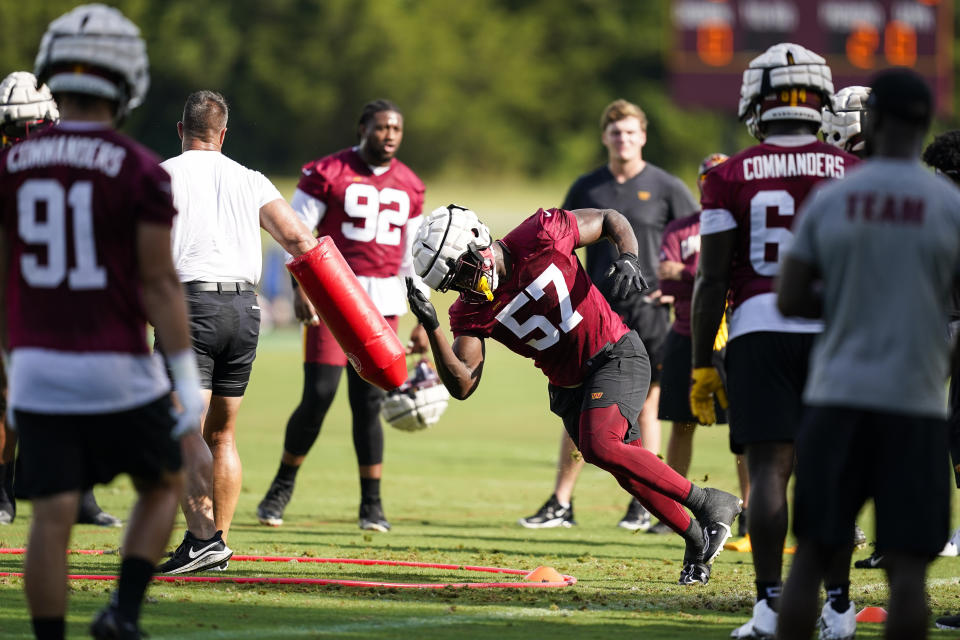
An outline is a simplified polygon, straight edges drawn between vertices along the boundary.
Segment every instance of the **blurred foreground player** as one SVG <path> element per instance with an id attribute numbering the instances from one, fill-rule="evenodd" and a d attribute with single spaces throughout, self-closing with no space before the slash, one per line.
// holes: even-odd
<path id="1" fill-rule="evenodd" d="M 180 436 L 194 429 L 202 407 L 196 363 L 190 346 L 185 307 L 168 246 L 174 213 L 169 178 L 150 152 L 113 130 L 117 123 L 143 100 L 149 82 L 147 55 L 138 29 L 117 10 L 101 5 L 84 5 L 53 21 L 42 39 L 36 61 L 36 78 L 49 86 L 61 110 L 62 122 L 7 150 L 0 159 L 0 209 L 3 231 L 0 249 L 0 301 L 5 311 L 1 334 L 10 353 L 9 402 L 20 441 L 21 471 L 17 479 L 18 493 L 33 501 L 33 516 L 24 566 L 26 595 L 37 639 L 63 639 L 66 604 L 66 551 L 82 490 L 124 473 L 131 475 L 138 497 L 129 518 L 117 591 L 111 603 L 95 618 L 90 631 L 95 638 L 141 638 L 138 623 L 141 601 L 171 531 L 180 485 Z M 182 411 L 176 412 L 171 401 L 170 382 L 159 359 L 152 356 L 145 337 L 148 320 L 169 347 L 169 363 Z M 64 309 L 69 310 L 70 322 L 63 322 Z"/>
<path id="2" fill-rule="evenodd" d="M 855 632 L 855 609 L 848 596 L 852 525 L 865 500 L 873 498 L 876 511 L 877 551 L 882 554 L 891 589 L 885 638 L 922 639 L 927 634 L 926 565 L 942 548 L 949 535 L 949 477 L 944 381 L 948 373 L 948 349 L 943 339 L 951 288 L 960 269 L 960 190 L 928 173 L 917 160 L 932 117 L 932 95 L 920 75 L 898 68 L 880 73 L 873 79 L 864 130 L 870 159 L 842 181 L 817 189 L 806 203 L 782 271 L 777 305 L 784 314 L 823 319 L 826 326 L 815 342 L 804 399 L 807 409 L 797 441 L 794 530 L 799 544 L 781 604 L 777 638 L 809 638 L 816 621 L 817 591 L 822 580 L 829 594 L 820 619 L 821 637 L 852 638 Z M 911 504 L 911 518 L 902 518 L 902 505 Z M 877 286 L 879 276 L 887 286 Z"/>
<path id="3" fill-rule="evenodd" d="M 450 324 L 455 337 L 452 347 L 439 327 L 436 310 L 409 281 L 409 304 L 426 329 L 441 379 L 454 398 L 465 399 L 478 387 L 485 359 L 484 339 L 493 338 L 520 355 L 533 359 L 549 380 L 550 407 L 577 444 L 585 460 L 610 472 L 627 491 L 687 541 L 679 584 L 708 583 L 711 564 L 730 533 L 730 525 L 740 511 L 740 499 L 725 492 L 693 485 L 642 446 L 637 421 L 650 379 L 650 362 L 636 331 L 629 330 L 592 283 L 573 250 L 606 238 L 617 247 L 618 257 L 606 273 L 612 277 L 611 294 L 619 298 L 640 294 L 645 287 L 636 254 L 637 241 L 627 220 L 615 210 L 581 209 L 570 212 L 561 209 L 539 210 L 502 239 L 493 243 L 489 231 L 472 211 L 451 205 L 435 210 L 422 226 L 413 246 L 415 268 L 426 284 L 437 291 L 458 290 L 462 296 L 450 309 Z"/>
<path id="4" fill-rule="evenodd" d="M 31 73 L 19 71 L 9 74 L 0 84 L 0 136 L 3 148 L 7 148 L 47 128 L 59 120 L 59 113 L 48 87 L 42 84 L 38 86 L 35 76 Z M 4 425 L 5 417 L 0 414 L 0 525 L 12 523 L 16 513 L 16 504 L 13 491 L 14 471 L 14 455 L 16 444 L 16 434 Z M 122 527 L 122 521 L 99 507 L 91 489 L 82 494 L 77 516 L 77 523 L 113 527 Z M 0 413 L 5 414 L 7 387 L 5 373 L 0 363 L 0 404 L 4 407 Z"/>
<path id="5" fill-rule="evenodd" d="M 723 391 L 723 382 L 713 363 L 713 346 L 729 294 L 731 314 L 725 364 L 732 447 L 744 448 L 750 484 L 749 529 L 756 580 L 757 598 L 751 620 L 731 633 L 736 639 L 771 636 L 776 626 L 777 603 L 781 587 L 782 557 L 787 528 L 786 488 L 794 466 L 794 442 L 801 415 L 801 398 L 813 338 L 823 328 L 819 322 L 782 317 L 777 308 L 773 285 L 784 252 L 790 247 L 796 211 L 817 182 L 827 178 L 841 178 L 857 158 L 817 139 L 823 105 L 829 105 L 833 89 L 830 70 L 823 58 L 797 44 L 776 44 L 751 62 L 743 77 L 739 111 L 749 130 L 762 142 L 739 153 L 708 173 L 702 189 L 701 254 L 692 303 L 692 411 L 702 424 L 714 423 L 714 395 Z"/>
<path id="6" fill-rule="evenodd" d="M 364 105 L 358 124 L 359 145 L 305 164 L 292 204 L 303 221 L 320 236 L 330 236 L 380 312 L 394 331 L 407 308 L 402 276 L 413 276 L 410 246 L 420 224 L 425 187 L 415 173 L 395 157 L 403 136 L 403 115 L 395 104 L 386 100 L 376 100 Z M 385 395 L 381 389 L 363 379 L 351 365 L 330 330 L 319 320 L 315 309 L 299 286 L 294 287 L 294 307 L 297 317 L 305 324 L 304 375 L 302 398 L 287 422 L 280 467 L 256 513 L 260 523 L 279 527 L 293 491 L 297 473 L 316 440 L 346 368 L 354 448 L 357 459 L 361 494 L 358 522 L 361 529 L 385 532 L 391 528 L 383 510 L 380 492 L 384 446 L 383 428 L 379 415 Z M 428 347 L 424 329 L 417 324 L 411 333 L 409 351 L 423 354 Z"/>

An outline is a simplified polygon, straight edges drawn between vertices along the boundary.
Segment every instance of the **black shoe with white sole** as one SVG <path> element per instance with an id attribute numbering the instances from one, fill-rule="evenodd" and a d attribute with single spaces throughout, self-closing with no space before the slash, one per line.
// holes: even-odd
<path id="1" fill-rule="evenodd" d="M 883 559 L 884 561 L 884 556 L 876 551 L 874 551 L 871 555 L 866 558 L 854 562 L 854 567 L 860 569 L 869 569 L 884 568 Z"/>
<path id="2" fill-rule="evenodd" d="M 391 527 L 385 516 L 382 505 L 379 501 L 374 503 L 361 503 L 359 511 L 359 518 L 358 522 L 360 529 L 384 532 L 388 532 Z"/>
<path id="3" fill-rule="evenodd" d="M 526 528 L 536 529 L 540 528 L 569 527 L 577 524 L 573 516 L 573 511 L 572 502 L 566 507 L 561 506 L 555 495 L 551 495 L 547 502 L 533 515 L 518 520 L 518 524 Z"/>
<path id="4" fill-rule="evenodd" d="M 741 511 L 742 500 L 733 494 L 711 488 L 705 488 L 706 499 L 700 512 L 696 514 L 704 535 L 703 560 L 705 564 L 710 565 L 723 548 L 724 542 L 730 537 L 732 524 Z"/>
<path id="5" fill-rule="evenodd" d="M 99 612 L 91 624 L 89 631 L 91 636 L 98 640 L 139 640 L 145 636 L 136 624 L 122 619 L 116 606 L 112 603 Z"/>
<path id="6" fill-rule="evenodd" d="M 633 497 L 624 516 L 618 523 L 618 527 L 633 531 L 646 531 L 650 529 L 651 525 L 651 515 L 641 504 L 636 498 Z"/>
<path id="7" fill-rule="evenodd" d="M 257 507 L 257 517 L 259 522 L 265 525 L 278 527 L 283 524 L 283 516 L 285 509 L 291 498 L 295 483 L 282 481 L 275 478 L 272 482 L 266 494 Z"/>
<path id="8" fill-rule="evenodd" d="M 227 546 L 222 538 L 222 531 L 217 531 L 212 538 L 205 540 L 198 539 L 188 530 L 185 534 L 182 542 L 169 559 L 158 567 L 158 573 L 167 574 L 179 574 L 192 573 L 207 570 L 226 570 L 227 562 L 233 555 L 233 551 Z"/>

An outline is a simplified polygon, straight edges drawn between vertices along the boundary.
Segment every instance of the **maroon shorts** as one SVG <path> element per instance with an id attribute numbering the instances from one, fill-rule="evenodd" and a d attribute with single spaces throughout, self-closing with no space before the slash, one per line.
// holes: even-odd
<path id="1" fill-rule="evenodd" d="M 322 321 L 318 326 L 305 325 L 304 338 L 304 362 L 337 366 L 346 366 L 348 361 L 346 356 L 333 335 Z M 393 331 L 397 332 L 399 321 L 399 316 L 389 316 L 385 319 Z"/>

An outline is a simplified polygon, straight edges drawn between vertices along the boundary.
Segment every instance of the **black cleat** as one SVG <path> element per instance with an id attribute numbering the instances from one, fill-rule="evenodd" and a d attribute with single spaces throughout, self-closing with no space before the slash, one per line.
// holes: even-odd
<path id="1" fill-rule="evenodd" d="M 951 616 L 943 616 L 936 619 L 935 623 L 937 628 L 947 630 L 960 630 L 960 615 L 955 615 Z"/>
<path id="2" fill-rule="evenodd" d="M 5 500 L 6 496 L 2 495 L 0 498 L 0 525 L 8 525 L 12 523 L 15 517 L 15 508 L 12 502 Z"/>
<path id="3" fill-rule="evenodd" d="M 95 513 L 81 512 L 77 519 L 77 524 L 89 524 L 104 527 L 114 527 L 118 528 L 123 526 L 122 520 L 104 511 L 101 510 Z"/>
<path id="4" fill-rule="evenodd" d="M 207 570 L 222 570 L 226 569 L 226 562 L 232 557 L 233 552 L 225 543 L 222 538 L 222 531 L 218 531 L 212 538 L 205 540 L 198 539 L 188 530 L 185 534 L 182 542 L 169 559 L 158 567 L 158 573 L 167 574 L 179 574 L 192 573 Z"/>
<path id="5" fill-rule="evenodd" d="M 698 584 L 707 584 L 710 576 L 710 566 L 696 562 L 692 562 L 685 565 L 681 571 L 680 577 L 677 584 L 686 586 Z"/>
<path id="6" fill-rule="evenodd" d="M 650 529 L 651 525 L 651 515 L 636 498 L 633 497 L 624 516 L 616 526 L 633 531 L 646 531 Z"/>
<path id="7" fill-rule="evenodd" d="M 384 532 L 388 532 L 391 527 L 385 516 L 381 503 L 379 501 L 374 503 L 361 503 L 359 511 L 359 517 L 358 522 L 360 529 Z"/>
<path id="8" fill-rule="evenodd" d="M 259 522 L 265 525 L 277 527 L 283 525 L 283 517 L 284 511 L 292 496 L 294 487 L 294 483 L 281 481 L 275 478 L 262 501 L 259 504 L 257 508 L 257 517 Z"/>
<path id="9" fill-rule="evenodd" d="M 731 525 L 741 511 L 742 500 L 733 494 L 711 488 L 705 488 L 706 498 L 703 507 L 697 515 L 697 519 L 703 531 L 704 540 L 703 545 L 703 563 L 710 565 L 723 548 L 723 544 L 731 536 Z"/>
<path id="10" fill-rule="evenodd" d="M 884 568 L 883 559 L 884 561 L 884 556 L 876 551 L 874 551 L 871 555 L 866 558 L 854 562 L 854 567 L 860 569 L 867 569 Z"/>
<path id="11" fill-rule="evenodd" d="M 518 520 L 518 524 L 526 528 L 536 529 L 540 528 L 569 527 L 577 524 L 573 517 L 573 510 L 572 503 L 567 507 L 561 507 L 554 493 L 548 500 L 535 514 Z"/>
<path id="12" fill-rule="evenodd" d="M 100 611 L 92 622 L 89 630 L 92 637 L 98 640 L 139 640 L 145 636 L 136 624 L 122 619 L 116 606 L 111 604 Z"/>

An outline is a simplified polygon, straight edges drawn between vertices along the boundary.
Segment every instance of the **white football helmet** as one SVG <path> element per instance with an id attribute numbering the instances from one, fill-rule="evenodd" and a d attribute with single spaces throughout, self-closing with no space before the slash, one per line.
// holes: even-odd
<path id="1" fill-rule="evenodd" d="M 738 114 L 753 135 L 759 139 L 763 138 L 760 128 L 760 122 L 778 120 L 801 120 L 820 124 L 822 107 L 830 104 L 833 87 L 831 71 L 824 58 L 799 45 L 791 43 L 781 43 L 772 46 L 763 54 L 752 60 L 743 74 Z M 819 100 L 811 100 L 815 95 Z M 811 97 L 806 92 L 813 92 Z"/>
<path id="2" fill-rule="evenodd" d="M 395 428 L 405 431 L 417 431 L 425 429 L 435 424 L 448 406 L 449 393 L 428 361 L 424 359 L 417 364 L 404 384 L 387 395 L 381 407 L 381 418 Z"/>
<path id="3" fill-rule="evenodd" d="M 492 291 L 498 286 L 490 232 L 473 211 L 452 204 L 434 210 L 421 225 L 412 248 L 415 271 L 431 289 L 443 292 L 451 288 L 460 292 L 463 299 L 469 302 L 479 302 L 493 299 Z"/>
<path id="4" fill-rule="evenodd" d="M 850 86 L 842 89 L 833 96 L 833 111 L 825 107 L 822 112 L 822 119 L 821 130 L 826 142 L 850 152 L 861 152 L 864 148 L 864 141 L 862 133 L 862 122 L 866 109 L 866 104 L 870 91 L 870 87 L 858 86 Z"/>
<path id="5" fill-rule="evenodd" d="M 47 86 L 43 85 L 37 86 L 37 81 L 32 73 L 19 71 L 9 74 L 0 84 L 0 131 L 4 148 L 25 138 L 36 129 L 41 129 L 60 120 L 57 106 Z"/>
<path id="6" fill-rule="evenodd" d="M 118 119 L 142 103 L 149 86 L 149 66 L 145 43 L 140 34 L 140 30 L 117 9 L 101 4 L 89 4 L 79 6 L 51 22 L 41 41 L 35 62 L 35 73 L 39 82 L 45 82 L 53 93 L 66 92 L 87 94 L 118 102 Z"/>

